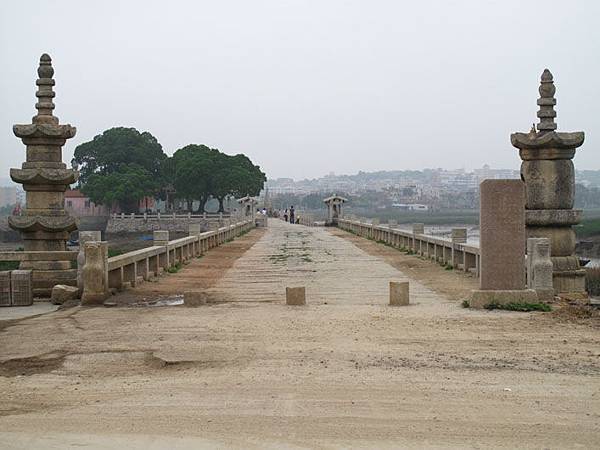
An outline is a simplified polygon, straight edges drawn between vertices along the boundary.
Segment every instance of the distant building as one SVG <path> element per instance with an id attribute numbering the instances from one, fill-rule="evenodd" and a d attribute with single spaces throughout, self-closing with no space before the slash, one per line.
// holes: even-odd
<path id="1" fill-rule="evenodd" d="M 7 187 L 0 187 L 0 207 L 3 207 L 17 204 L 17 190 L 16 186 L 9 186 Z"/>
<path id="2" fill-rule="evenodd" d="M 87 216 L 107 216 L 110 212 L 109 208 L 103 205 L 97 205 L 93 202 L 79 190 L 67 190 L 65 193 L 65 210 L 70 214 L 76 217 Z"/>

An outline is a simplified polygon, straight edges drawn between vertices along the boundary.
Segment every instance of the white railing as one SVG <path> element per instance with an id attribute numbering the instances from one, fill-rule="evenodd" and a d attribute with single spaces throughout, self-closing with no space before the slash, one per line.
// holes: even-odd
<path id="1" fill-rule="evenodd" d="M 121 289 L 127 284 L 134 287 L 143 280 L 148 280 L 159 275 L 170 268 L 183 263 L 194 257 L 200 256 L 209 250 L 242 234 L 255 226 L 254 221 L 248 219 L 233 224 L 221 227 L 216 230 L 204 232 L 194 235 L 166 242 L 166 245 L 158 245 L 138 250 L 112 257 L 107 259 L 108 283 L 109 288 Z"/>
<path id="2" fill-rule="evenodd" d="M 394 228 L 395 225 L 376 225 L 356 220 L 343 219 L 339 218 L 337 227 L 357 235 L 431 259 L 449 267 L 471 272 L 478 276 L 480 271 L 480 248 L 476 245 L 456 242 L 451 239 L 433 236 L 422 233 L 414 233 L 410 231 Z"/>
<path id="3" fill-rule="evenodd" d="M 155 213 L 111 213 L 111 219 L 124 219 L 122 220 L 131 219 L 158 220 L 163 219 L 204 219 L 208 220 L 225 219 L 231 218 L 235 216 L 235 214 L 227 213 L 205 213 L 201 214 L 185 213 L 183 214 L 179 213 L 162 213 L 159 212 Z"/>

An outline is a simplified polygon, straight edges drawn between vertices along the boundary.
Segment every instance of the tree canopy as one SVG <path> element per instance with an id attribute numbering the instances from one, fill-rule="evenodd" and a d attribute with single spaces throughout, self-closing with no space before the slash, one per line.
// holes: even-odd
<path id="1" fill-rule="evenodd" d="M 194 200 L 199 200 L 201 210 L 210 196 L 219 200 L 220 207 L 219 211 L 223 211 L 223 201 L 227 195 L 233 195 L 238 197 L 246 195 L 258 195 L 266 180 L 265 174 L 244 155 L 229 156 L 216 149 L 210 148 L 204 145 L 189 145 L 176 151 L 173 156 L 174 174 L 174 185 L 177 197 L 187 200 L 189 205 Z"/>
<path id="2" fill-rule="evenodd" d="M 177 198 L 186 201 L 190 211 L 193 201 L 200 202 L 200 211 L 204 211 L 204 205 L 211 197 L 219 200 L 219 210 L 223 212 L 224 200 L 228 196 L 258 195 L 266 180 L 265 174 L 246 156 L 242 154 L 231 156 L 204 145 L 191 144 L 179 149 L 169 158 L 156 138 L 148 132 L 140 132 L 134 128 L 119 127 L 110 129 L 77 147 L 72 162 L 80 171 L 79 183 L 82 191 L 95 203 L 111 205 L 117 203 L 125 211 L 135 211 L 139 201 L 146 196 L 153 196 L 165 199 L 167 190 Z"/>
<path id="3" fill-rule="evenodd" d="M 76 147 L 72 162 L 77 165 L 80 175 L 80 184 L 85 184 L 90 176 L 94 174 L 106 175 L 117 171 L 124 166 L 134 165 L 143 168 L 154 177 L 160 176 L 162 163 L 168 158 L 163 151 L 162 147 L 156 138 L 148 132 L 140 132 L 134 128 L 117 127 L 107 130 L 100 135 L 95 136 L 92 140 Z"/>
<path id="4" fill-rule="evenodd" d="M 139 200 L 153 192 L 156 188 L 156 183 L 146 169 L 136 165 L 123 165 L 113 172 L 106 175 L 93 174 L 89 177 L 87 182 L 82 188 L 82 192 L 88 196 L 94 203 L 111 205 L 117 203 L 126 211 L 135 211 L 137 207 Z"/>

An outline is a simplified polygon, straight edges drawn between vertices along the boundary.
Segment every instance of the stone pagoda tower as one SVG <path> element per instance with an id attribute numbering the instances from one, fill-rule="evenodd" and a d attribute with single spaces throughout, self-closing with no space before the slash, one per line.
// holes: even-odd
<path id="1" fill-rule="evenodd" d="M 26 195 L 26 205 L 22 215 L 9 217 L 9 225 L 22 234 L 25 251 L 41 251 L 45 252 L 66 251 L 66 243 L 71 232 L 77 230 L 77 222 L 75 218 L 68 215 L 64 208 L 64 191 L 78 179 L 78 172 L 67 167 L 62 161 L 62 147 L 68 139 L 75 136 L 76 128 L 68 124 L 60 125 L 58 118 L 53 115 L 54 103 L 54 72 L 49 55 L 43 54 L 40 58 L 37 83 L 38 89 L 36 96 L 38 100 L 35 106 L 37 113 L 32 119 L 32 124 L 14 125 L 13 132 L 26 146 L 26 160 L 20 169 L 11 168 L 10 173 L 12 180 L 23 185 Z M 76 284 L 76 269 L 71 269 L 70 261 L 61 261 L 49 254 L 47 260 L 21 262 L 21 269 L 33 269 L 34 296 L 49 296 L 52 287 L 57 284 Z"/>
<path id="2" fill-rule="evenodd" d="M 522 160 L 521 175 L 526 187 L 526 216 L 527 238 L 540 237 L 549 238 L 551 243 L 551 257 L 553 264 L 553 285 L 556 293 L 585 293 L 585 271 L 580 267 L 579 260 L 575 255 L 575 233 L 572 227 L 580 222 L 582 215 L 582 210 L 573 210 L 575 193 L 575 172 L 572 160 L 578 147 L 582 146 L 584 139 L 584 132 L 557 132 L 556 116 L 554 95 L 556 90 L 551 72 L 546 68 L 542 75 L 539 90 L 540 97 L 537 101 L 539 122 L 536 132 L 535 125 L 529 133 L 515 133 L 511 135 L 511 144 L 518 149 Z"/>

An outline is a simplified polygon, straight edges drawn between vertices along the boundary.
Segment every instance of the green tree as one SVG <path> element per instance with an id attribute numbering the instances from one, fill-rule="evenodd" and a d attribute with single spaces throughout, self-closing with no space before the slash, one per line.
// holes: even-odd
<path id="1" fill-rule="evenodd" d="M 76 147 L 72 163 L 78 167 L 80 174 L 79 183 L 84 186 L 93 174 L 107 175 L 119 171 L 122 167 L 131 165 L 141 167 L 154 177 L 160 177 L 162 164 L 167 158 L 163 151 L 162 147 L 156 138 L 148 132 L 140 132 L 134 128 L 117 127 L 105 131 L 100 135 L 95 136 L 91 141 L 83 143 Z"/>
<path id="2" fill-rule="evenodd" d="M 99 204 L 112 205 L 117 202 L 124 211 L 133 212 L 137 210 L 139 200 L 153 192 L 156 188 L 156 181 L 151 173 L 139 166 L 133 165 L 125 165 L 120 167 L 117 171 L 104 175 L 97 173 L 90 175 L 86 183 L 82 188 L 82 192 L 90 198 L 94 203 Z"/>
<path id="3" fill-rule="evenodd" d="M 212 149 L 204 145 L 189 145 L 176 151 L 173 156 L 174 176 L 174 185 L 177 197 L 187 201 L 189 210 L 194 199 L 200 201 L 200 211 L 204 211 L 204 205 L 211 196 L 219 201 L 219 211 L 224 212 L 224 200 L 229 195 L 241 196 L 248 195 L 258 195 L 266 180 L 265 174 L 244 155 L 229 156 L 216 149 Z"/>
<path id="4" fill-rule="evenodd" d="M 177 198 L 184 199 L 188 205 L 188 210 L 192 210 L 192 202 L 197 199 L 200 204 L 199 211 L 203 213 L 205 204 L 209 197 L 213 189 L 215 170 L 219 152 L 206 146 L 191 144 L 176 151 L 173 156 L 174 178 L 173 185 L 175 189 Z"/>
<path id="5" fill-rule="evenodd" d="M 138 201 L 145 196 L 154 196 L 160 193 L 166 185 L 165 172 L 165 164 L 168 158 L 164 153 L 160 144 L 154 136 L 147 132 L 140 132 L 134 128 L 117 127 L 105 131 L 100 135 L 95 136 L 93 140 L 83 143 L 76 147 L 72 162 L 80 172 L 79 185 L 81 189 L 94 203 L 110 205 L 117 203 L 125 211 L 136 211 L 138 207 Z"/>

